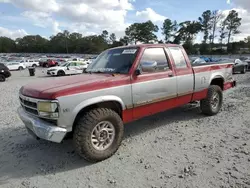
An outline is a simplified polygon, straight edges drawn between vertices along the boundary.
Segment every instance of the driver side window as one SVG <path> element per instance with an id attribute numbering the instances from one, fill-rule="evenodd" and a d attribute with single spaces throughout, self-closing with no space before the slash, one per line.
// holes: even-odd
<path id="1" fill-rule="evenodd" d="M 140 65 L 139 66 L 140 70 L 144 73 L 148 73 L 148 71 L 143 71 L 141 65 L 143 63 L 151 62 L 155 62 L 157 63 L 156 67 L 154 71 L 150 71 L 150 73 L 155 72 L 162 72 L 168 70 L 169 70 L 169 65 L 165 52 L 163 48 L 146 48 L 144 52 L 140 61 Z"/>

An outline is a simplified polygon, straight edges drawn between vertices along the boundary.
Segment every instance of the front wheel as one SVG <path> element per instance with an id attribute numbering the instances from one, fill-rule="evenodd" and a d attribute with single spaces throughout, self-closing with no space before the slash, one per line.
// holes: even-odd
<path id="1" fill-rule="evenodd" d="M 65 72 L 63 71 L 58 71 L 57 75 L 60 76 L 65 76 Z"/>
<path id="2" fill-rule="evenodd" d="M 211 115 L 216 115 L 220 110 L 222 105 L 223 97 L 222 89 L 219 86 L 215 85 L 211 85 L 208 89 L 207 96 L 206 98 L 200 101 L 200 105 L 202 113 L 206 115 L 213 116 Z"/>
<path id="3" fill-rule="evenodd" d="M 4 75 L 0 74 L 0 82 L 5 82 L 6 79 Z"/>
<path id="4" fill-rule="evenodd" d="M 21 65 L 18 69 L 19 70 L 23 70 L 24 69 Z"/>
<path id="5" fill-rule="evenodd" d="M 97 108 L 90 111 L 86 113 L 77 121 L 75 129 L 73 135 L 73 139 L 76 150 L 79 155 L 88 161 L 92 162 L 96 162 L 104 160 L 108 158 L 114 154 L 118 149 L 121 143 L 123 136 L 124 129 L 122 120 L 120 116 L 114 111 L 110 109 L 102 108 Z"/>

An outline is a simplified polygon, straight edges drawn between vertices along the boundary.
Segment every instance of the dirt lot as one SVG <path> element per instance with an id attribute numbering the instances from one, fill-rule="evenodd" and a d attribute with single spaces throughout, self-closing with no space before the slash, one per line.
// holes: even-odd
<path id="1" fill-rule="evenodd" d="M 12 77 L 6 83 L 0 83 L 0 188 L 31 187 L 44 188 L 48 187 L 73 188 L 77 187 L 86 188 L 115 187 L 140 188 L 155 187 L 160 188 L 183 187 L 196 188 L 217 187 L 250 187 L 250 73 L 235 75 L 238 84 L 237 88 L 224 92 L 224 102 L 222 110 L 219 114 L 213 117 L 206 117 L 201 114 L 197 106 L 189 105 L 163 113 L 126 125 L 125 132 L 125 137 L 122 145 L 116 154 L 108 160 L 95 164 L 91 164 L 84 161 L 75 153 L 70 140 L 66 140 L 62 144 L 58 144 L 35 140 L 27 133 L 22 123 L 18 118 L 16 110 L 19 105 L 18 98 L 18 91 L 21 86 L 29 82 L 33 82 L 39 79 L 46 81 L 58 78 L 45 78 L 39 69 L 35 78 L 29 77 L 27 70 L 22 72 L 14 72 Z"/>

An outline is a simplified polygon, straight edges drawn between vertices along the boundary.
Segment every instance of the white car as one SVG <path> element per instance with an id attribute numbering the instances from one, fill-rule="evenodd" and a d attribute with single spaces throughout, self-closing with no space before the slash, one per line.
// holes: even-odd
<path id="1" fill-rule="evenodd" d="M 84 62 L 76 61 L 70 61 L 65 63 L 60 66 L 52 67 L 47 70 L 47 74 L 53 76 L 59 76 L 70 75 L 79 74 L 83 73 L 83 72 L 88 66 L 88 64 Z"/>
<path id="2" fill-rule="evenodd" d="M 35 67 L 39 66 L 39 61 L 38 60 L 34 60 L 28 59 L 30 60 L 25 60 L 20 62 L 22 63 L 27 67 Z"/>
<path id="3" fill-rule="evenodd" d="M 25 64 L 20 62 L 6 62 L 6 64 L 5 64 L 8 68 L 10 70 L 22 70 L 26 68 Z"/>

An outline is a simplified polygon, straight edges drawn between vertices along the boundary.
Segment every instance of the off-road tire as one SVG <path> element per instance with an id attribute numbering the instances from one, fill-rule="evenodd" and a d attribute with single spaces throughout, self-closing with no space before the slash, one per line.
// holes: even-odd
<path id="1" fill-rule="evenodd" d="M 57 76 L 65 76 L 65 72 L 61 70 L 59 72 L 58 70 Z"/>
<path id="2" fill-rule="evenodd" d="M 0 74 L 0 82 L 5 82 L 6 79 L 4 75 L 2 74 Z"/>
<path id="3" fill-rule="evenodd" d="M 215 85 L 210 85 L 208 89 L 207 96 L 206 98 L 200 101 L 200 107 L 203 114 L 210 116 L 216 115 L 220 110 L 222 105 L 223 99 L 223 95 L 222 90 L 219 86 Z M 219 96 L 218 106 L 215 108 L 212 107 L 212 97 L 213 97 L 216 92 Z"/>
<path id="4" fill-rule="evenodd" d="M 98 108 L 90 110 L 86 113 L 81 117 L 80 117 L 76 123 L 75 129 L 73 135 L 73 140 L 75 148 L 77 153 L 86 160 L 90 162 L 98 162 L 106 159 L 112 156 L 118 149 L 121 143 L 123 138 L 124 128 L 122 120 L 120 116 L 114 111 L 110 109 L 104 108 Z M 114 139 L 112 143 L 109 147 L 102 151 L 100 151 L 94 148 L 91 142 L 91 135 L 93 130 L 98 123 L 104 121 L 108 121 L 112 123 L 114 127 L 115 131 Z"/>

